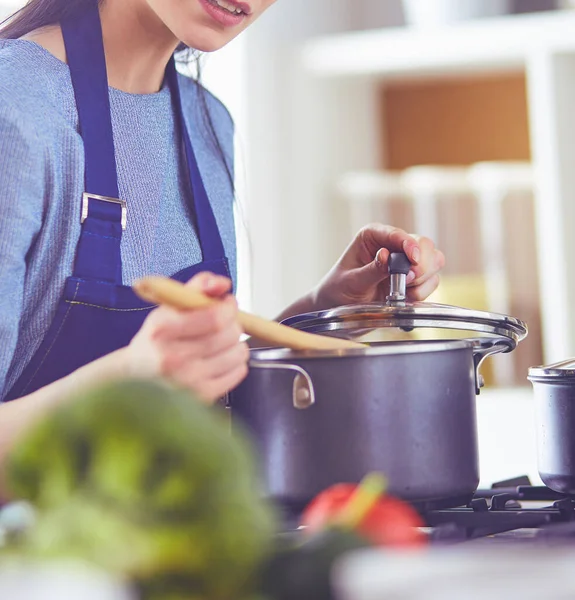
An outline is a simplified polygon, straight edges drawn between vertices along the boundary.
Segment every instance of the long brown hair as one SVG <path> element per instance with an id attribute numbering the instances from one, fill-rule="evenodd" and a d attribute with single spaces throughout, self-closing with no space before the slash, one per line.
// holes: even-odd
<path id="1" fill-rule="evenodd" d="M 10 17 L 0 29 L 0 37 L 7 39 L 16 39 L 21 37 L 34 30 L 59 23 L 63 19 L 79 14 L 82 10 L 96 0 L 34 0 L 29 0 L 25 6 Z M 99 3 L 103 0 L 97 0 Z"/>

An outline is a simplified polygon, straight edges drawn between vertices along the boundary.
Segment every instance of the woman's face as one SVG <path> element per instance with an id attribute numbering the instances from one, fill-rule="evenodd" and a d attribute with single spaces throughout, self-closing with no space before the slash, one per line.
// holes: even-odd
<path id="1" fill-rule="evenodd" d="M 145 0 L 161 20 L 180 41 L 195 49 L 206 52 L 214 51 L 223 47 L 256 20 L 276 0 Z"/>

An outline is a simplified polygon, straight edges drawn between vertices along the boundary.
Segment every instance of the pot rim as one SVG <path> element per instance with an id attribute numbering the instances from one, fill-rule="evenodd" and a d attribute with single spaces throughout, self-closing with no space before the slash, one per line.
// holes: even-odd
<path id="1" fill-rule="evenodd" d="M 411 329 L 420 328 L 434 328 L 450 330 L 461 330 L 510 338 L 514 347 L 528 335 L 528 327 L 523 321 L 507 315 L 426 302 L 408 302 L 388 304 L 374 303 L 344 306 L 333 309 L 296 315 L 281 321 L 285 325 L 311 333 L 336 334 L 345 337 L 354 337 L 368 331 L 389 328 Z"/>
<path id="2" fill-rule="evenodd" d="M 573 358 L 545 366 L 531 367 L 529 370 L 529 374 L 528 379 L 533 382 L 550 382 L 575 381 L 575 360 Z"/>
<path id="3" fill-rule="evenodd" d="M 345 358 L 369 356 L 403 355 L 410 354 L 440 352 L 476 348 L 478 344 L 477 340 L 469 339 L 460 339 L 458 340 L 412 340 L 388 342 L 379 342 L 368 345 L 364 348 L 325 350 L 293 350 L 285 348 L 257 348 L 251 350 L 252 359 L 264 361 L 309 359 L 309 360 L 329 358 Z"/>

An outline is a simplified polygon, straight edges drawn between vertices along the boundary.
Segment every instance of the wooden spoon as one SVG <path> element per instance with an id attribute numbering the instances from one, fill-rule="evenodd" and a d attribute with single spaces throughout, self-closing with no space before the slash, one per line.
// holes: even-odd
<path id="1" fill-rule="evenodd" d="M 290 348 L 296 350 L 325 350 L 354 349 L 365 348 L 365 345 L 346 340 L 308 333 L 240 311 L 239 316 L 239 322 L 245 333 L 258 339 L 276 346 Z M 150 303 L 167 305 L 177 309 L 195 309 L 208 307 L 220 301 L 204 294 L 198 290 L 169 278 L 161 277 L 147 277 L 134 283 L 133 289 L 141 298 Z"/>

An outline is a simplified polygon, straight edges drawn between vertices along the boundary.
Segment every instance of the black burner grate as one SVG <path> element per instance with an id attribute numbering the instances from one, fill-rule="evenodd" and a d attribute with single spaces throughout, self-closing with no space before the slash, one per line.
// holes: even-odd
<path id="1" fill-rule="evenodd" d="M 465 507 L 464 500 L 458 508 L 449 508 L 457 505 L 454 499 L 445 502 L 446 508 L 433 504 L 421 504 L 416 507 L 421 514 L 432 542 L 436 544 L 449 544 L 474 541 L 522 542 L 528 540 L 548 544 L 575 542 L 575 500 L 542 486 L 532 486 L 527 476 L 496 483 L 489 489 L 478 490 L 472 500 Z M 298 528 L 302 506 L 285 503 L 281 505 L 285 532 L 294 531 Z"/>
<path id="2" fill-rule="evenodd" d="M 575 537 L 575 501 L 545 487 L 530 485 L 528 478 L 522 477 L 517 479 L 498 483 L 489 490 L 479 490 L 467 507 L 427 511 L 422 514 L 429 529 L 432 541 L 440 543 L 467 541 L 516 531 L 515 539 L 536 538 L 549 541 Z M 533 506 L 542 502 L 545 506 Z"/>

